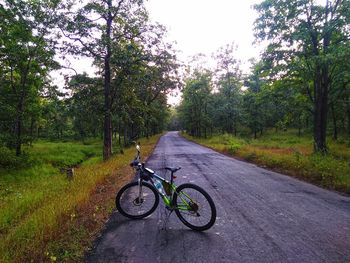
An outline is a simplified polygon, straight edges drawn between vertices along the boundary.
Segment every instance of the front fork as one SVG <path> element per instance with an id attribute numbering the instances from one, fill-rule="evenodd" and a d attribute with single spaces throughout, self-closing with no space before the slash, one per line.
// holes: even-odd
<path id="1" fill-rule="evenodd" d="M 138 198 L 141 203 L 142 193 L 142 181 L 139 177 L 138 182 L 139 189 Z"/>

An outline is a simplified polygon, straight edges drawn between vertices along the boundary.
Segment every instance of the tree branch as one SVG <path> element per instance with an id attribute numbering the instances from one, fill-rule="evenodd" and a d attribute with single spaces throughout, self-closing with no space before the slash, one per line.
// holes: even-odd
<path id="1" fill-rule="evenodd" d="M 116 8 L 116 10 L 114 14 L 112 14 L 112 19 L 114 20 L 117 15 L 118 14 L 120 9 L 122 5 L 125 1 L 126 0 L 120 0 Z"/>
<path id="2" fill-rule="evenodd" d="M 314 103 L 314 99 L 311 93 L 311 91 L 308 83 L 306 86 L 306 88 L 308 96 L 312 103 Z"/>
<path id="3" fill-rule="evenodd" d="M 71 40 L 75 41 L 75 42 L 77 41 L 91 54 L 95 57 L 100 59 L 104 58 L 102 56 L 97 53 L 81 40 L 81 38 L 77 37 L 73 37 L 65 33 L 64 29 L 63 29 L 60 27 L 59 27 L 64 36 Z"/>

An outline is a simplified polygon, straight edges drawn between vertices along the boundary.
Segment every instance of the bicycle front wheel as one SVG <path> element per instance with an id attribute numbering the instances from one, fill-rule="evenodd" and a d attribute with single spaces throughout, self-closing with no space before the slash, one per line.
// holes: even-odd
<path id="1" fill-rule="evenodd" d="M 196 185 L 192 184 L 181 184 L 176 190 L 173 197 L 173 204 L 175 208 L 175 211 L 178 217 L 185 225 L 194 230 L 199 231 L 203 231 L 208 229 L 214 225 L 216 218 L 216 208 L 214 203 L 212 199 L 207 192 L 200 187 Z"/>
<path id="2" fill-rule="evenodd" d="M 159 203 L 159 196 L 157 192 L 154 187 L 150 184 L 143 181 L 140 188 L 138 182 L 132 182 L 122 187 L 118 193 L 116 197 L 116 206 L 119 212 L 123 215 L 132 219 L 141 219 L 148 216 L 154 212 L 157 207 Z"/>

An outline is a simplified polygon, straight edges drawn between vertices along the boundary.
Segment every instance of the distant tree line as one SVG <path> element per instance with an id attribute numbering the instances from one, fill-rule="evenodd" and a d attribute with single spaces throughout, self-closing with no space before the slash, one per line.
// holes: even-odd
<path id="1" fill-rule="evenodd" d="M 164 41 L 165 28 L 160 25 L 149 23 L 147 11 L 140 0 L 106 0 L 77 2 L 68 0 L 47 0 L 39 1 L 7 0 L 0 3 L 0 146 L 12 149 L 21 156 L 23 144 L 30 143 L 39 138 L 59 139 L 68 138 L 84 139 L 90 137 L 100 137 L 104 139 L 103 155 L 106 160 L 112 155 L 112 138 L 115 137 L 117 143 L 126 145 L 140 136 L 150 136 L 164 130 L 169 114 L 166 98 L 167 93 L 178 86 L 176 58 L 170 45 Z M 86 74 L 76 74 L 67 78 L 64 89 L 54 86 L 49 76 L 50 71 L 62 68 L 56 58 L 62 56 L 91 57 L 97 70 L 95 77 L 90 77 Z"/>
<path id="2" fill-rule="evenodd" d="M 259 61 L 254 61 L 250 74 L 243 76 L 239 68 L 239 63 L 234 57 L 234 49 L 231 45 L 221 49 L 215 57 L 218 65 L 216 70 L 196 68 L 187 74 L 182 101 L 178 109 L 183 128 L 192 135 L 205 137 L 215 132 L 236 134 L 247 127 L 255 138 L 269 128 L 284 129 L 291 127 L 297 128 L 299 136 L 303 130 L 312 131 L 315 152 L 327 153 L 326 137 L 329 133 L 336 140 L 340 132 L 350 135 L 350 1 L 328 0 L 322 5 L 309 0 L 301 1 L 267 0 L 254 6 L 259 15 L 255 23 L 256 41 L 268 44 Z"/>

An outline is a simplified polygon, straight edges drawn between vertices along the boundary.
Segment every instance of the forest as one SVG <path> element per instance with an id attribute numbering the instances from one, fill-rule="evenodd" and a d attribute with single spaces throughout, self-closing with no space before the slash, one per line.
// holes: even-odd
<path id="1" fill-rule="evenodd" d="M 201 56 L 194 57 L 193 64 L 188 67 L 184 83 L 182 100 L 175 115 L 176 120 L 171 125 L 183 128 L 192 140 L 224 152 L 326 187 L 346 192 L 350 192 L 350 67 L 348 62 L 350 58 L 350 1 L 328 1 L 324 4 L 318 4 L 313 1 L 264 1 L 254 6 L 258 16 L 254 23 L 255 43 L 266 46 L 260 58 L 251 60 L 252 67 L 249 73 L 242 72 L 240 61 L 235 56 L 236 46 L 232 44 L 222 47 L 213 56 L 217 67 L 209 68 L 202 62 L 209 58 Z"/>
<path id="2" fill-rule="evenodd" d="M 102 227 L 113 206 L 113 199 L 117 187 L 131 179 L 132 171 L 124 167 L 133 157 L 135 149 L 127 148 L 135 141 L 141 141 L 143 158 L 147 156 L 153 148 L 160 133 L 165 129 L 169 113 L 166 94 L 179 87 L 178 64 L 172 45 L 165 40 L 166 28 L 151 21 L 142 0 L 98 1 L 44 0 L 8 0 L 0 2 L 0 225 L 0 262 L 53 262 L 57 260 L 80 261 L 94 233 Z M 93 73 L 80 71 L 81 58 L 89 59 Z M 54 78 L 60 71 L 64 80 L 60 85 L 55 82 Z M 74 174 L 74 181 L 67 177 L 66 170 Z M 104 189 L 102 195 L 95 191 L 100 188 Z"/>
<path id="3" fill-rule="evenodd" d="M 29 144 L 38 139 L 62 140 L 67 139 L 83 140 L 92 137 L 99 137 L 104 139 L 104 160 L 110 158 L 112 151 L 112 137 L 120 145 L 126 145 L 140 137 L 147 137 L 163 131 L 168 116 L 166 94 L 177 87 L 179 83 L 177 73 L 178 63 L 170 44 L 164 41 L 165 28 L 158 24 L 152 24 L 148 19 L 147 11 L 140 1 L 119 1 L 116 5 L 113 1 L 89 2 L 74 5 L 74 1 L 5 1 L 0 7 L 1 22 L 0 27 L 0 94 L 0 139 L 2 164 L 6 165 L 4 158 L 10 154 L 7 149 L 14 150 L 17 157 L 21 156 L 23 145 Z M 91 58 L 96 69 L 95 77 L 76 73 L 74 66 L 69 67 L 60 62 L 67 56 Z M 50 72 L 67 67 L 74 74 L 66 75 L 64 87 L 57 87 L 52 81 Z"/>
<path id="4" fill-rule="evenodd" d="M 334 140 L 338 139 L 339 134 L 350 136 L 350 69 L 349 65 L 350 53 L 349 9 L 350 5 L 348 1 L 328 1 L 326 6 L 316 5 L 311 1 L 264 1 L 254 7 L 260 16 L 255 23 L 255 32 L 256 42 L 267 46 L 260 59 L 252 61 L 251 73 L 247 74 L 242 73 L 239 62 L 235 57 L 235 45 L 228 45 L 218 50 L 214 55 L 217 65 L 213 71 L 200 66 L 191 70 L 185 81 L 182 103 L 179 108 L 180 118 L 185 129 L 193 136 L 206 137 L 216 132 L 232 134 L 236 135 L 247 127 L 255 138 L 268 129 L 285 130 L 289 128 L 296 128 L 300 137 L 302 132 L 311 131 L 314 139 L 314 152 L 328 153 L 326 140 L 328 135 Z"/>
<path id="5" fill-rule="evenodd" d="M 265 0 L 253 6 L 257 16 L 254 25 L 255 45 L 265 47 L 260 57 L 250 60 L 250 71 L 244 70 L 236 54 L 237 46 L 233 42 L 218 49 L 210 58 L 202 54 L 195 55 L 190 62 L 181 62 L 173 44 L 167 40 L 167 30 L 163 25 L 151 21 L 143 0 L 0 0 L 0 262 L 79 262 L 114 207 L 115 190 L 134 176 L 125 166 L 135 154 L 129 146 L 140 139 L 144 157 L 150 155 L 162 133 L 167 130 L 181 131 L 182 136 L 220 151 L 335 190 L 350 194 L 350 0 L 314 1 L 308 0 Z M 69 63 L 70 59 L 77 61 L 83 58 L 91 59 L 94 73 L 79 71 L 79 63 Z M 168 99 L 173 92 L 181 92 L 181 99 L 176 107 L 169 106 Z M 67 168 L 76 170 L 74 180 L 68 180 L 64 172 Z M 52 75 L 62 73 L 63 83 L 57 84 Z M 208 60 L 215 61 L 215 66 L 207 67 Z"/>

